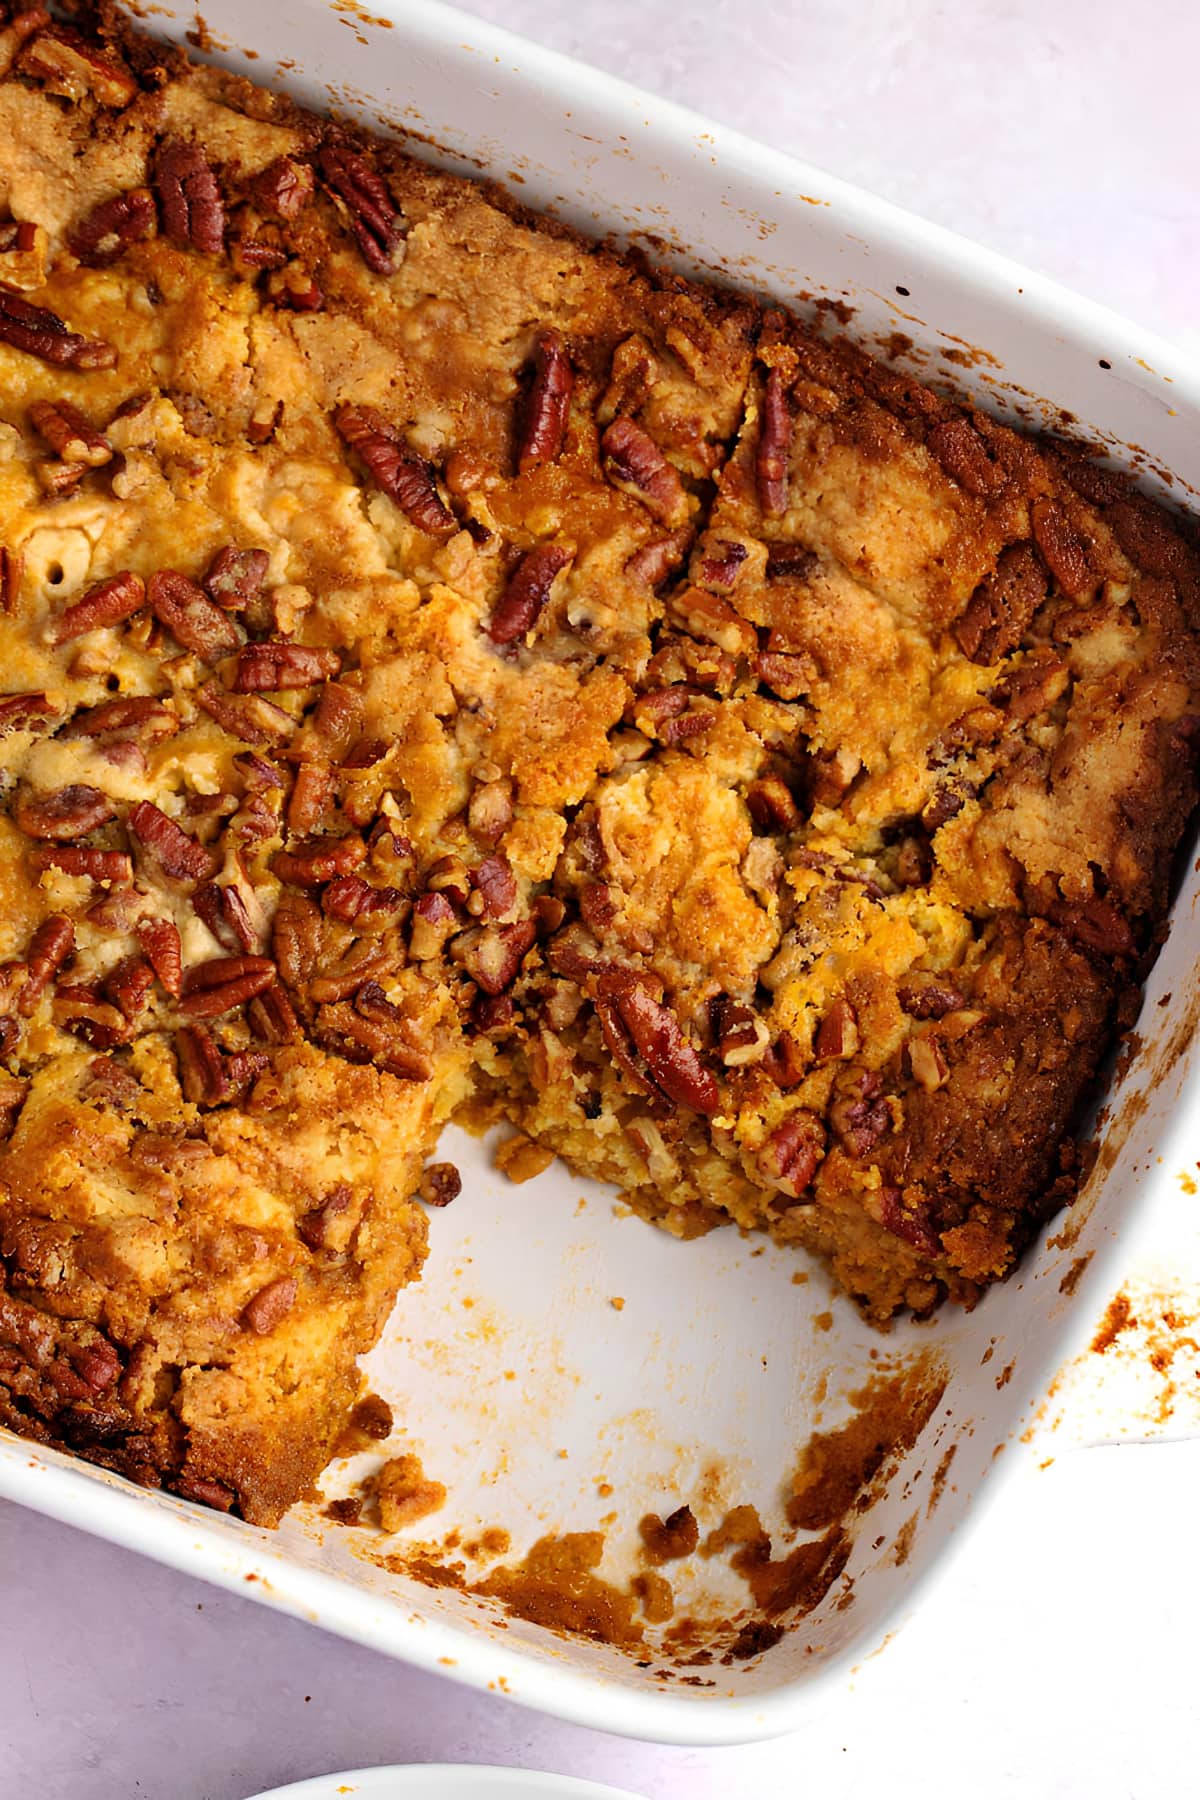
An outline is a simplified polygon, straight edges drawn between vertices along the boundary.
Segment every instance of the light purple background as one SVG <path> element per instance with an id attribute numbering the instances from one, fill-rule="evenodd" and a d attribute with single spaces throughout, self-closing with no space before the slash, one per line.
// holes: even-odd
<path id="1" fill-rule="evenodd" d="M 1027 1464 L 903 1635 L 817 1706 L 803 1731 L 782 1743 L 713 1753 L 655 1749 L 564 1726 L 420 1674 L 8 1506 L 0 1507 L 0 1795 L 43 1800 L 231 1800 L 304 1775 L 366 1764 L 429 1760 L 510 1762 L 610 1781 L 659 1800 L 810 1794 L 829 1800 L 970 1793 L 982 1800 L 1056 1796 L 1111 1800 L 1194 1791 L 1200 1736 L 1194 1653 L 1200 1597 L 1200 1536 L 1195 1529 L 1200 1443 L 1072 1451 L 1041 1468 L 1053 1445 L 1023 1453 Z M 739 127 L 1028 262 L 1200 351 L 1199 10 L 1193 0 L 1118 6 L 1106 0 L 741 0 L 691 9 L 657 0 L 475 0 L 472 9 Z"/>

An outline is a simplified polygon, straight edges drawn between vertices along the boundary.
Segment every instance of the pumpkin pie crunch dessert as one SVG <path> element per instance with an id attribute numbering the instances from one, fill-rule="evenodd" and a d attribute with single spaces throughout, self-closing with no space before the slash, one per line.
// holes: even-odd
<path id="1" fill-rule="evenodd" d="M 975 1299 L 1073 1190 L 1081 1157 L 1071 1132 L 1162 926 L 1170 860 L 1195 800 L 1200 565 L 1186 530 L 1076 448 L 1023 436 L 779 312 L 648 269 L 367 137 L 129 31 L 108 11 L 0 11 L 0 1356 L 0 1421 L 141 1481 L 271 1524 L 319 1475 L 360 1387 L 357 1364 L 425 1255 L 425 1208 L 454 1197 L 454 1171 L 428 1161 L 447 1118 L 504 1119 L 683 1238 L 731 1220 L 819 1252 L 873 1318 Z"/>

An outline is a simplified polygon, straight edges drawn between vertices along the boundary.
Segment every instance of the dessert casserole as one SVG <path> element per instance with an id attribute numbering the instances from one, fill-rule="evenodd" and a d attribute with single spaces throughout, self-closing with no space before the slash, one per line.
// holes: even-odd
<path id="1" fill-rule="evenodd" d="M 1075 1133 L 1105 1051 L 1133 1021 L 1196 789 L 1200 559 L 1183 524 L 1074 443 L 1026 436 L 785 313 L 612 252 L 476 183 L 137 34 L 105 7 L 0 12 L 0 1052 L 0 1423 L 147 1483 L 269 1525 L 316 1480 L 359 1392 L 358 1364 L 425 1256 L 426 1210 L 456 1195 L 454 1168 L 431 1159 L 446 1120 L 515 1126 L 498 1156 L 516 1178 L 558 1155 L 682 1239 L 731 1222 L 818 1253 L 873 1320 L 976 1300 L 1076 1187 L 1083 1158 Z"/>

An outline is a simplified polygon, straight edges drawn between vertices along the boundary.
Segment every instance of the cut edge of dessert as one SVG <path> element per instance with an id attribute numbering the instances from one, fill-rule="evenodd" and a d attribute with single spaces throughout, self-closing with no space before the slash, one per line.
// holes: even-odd
<path id="1" fill-rule="evenodd" d="M 316 1483 L 360 1388 L 358 1365 L 425 1256 L 425 1207 L 454 1199 L 456 1176 L 430 1159 L 445 1121 L 514 1124 L 533 1161 L 550 1150 L 682 1239 L 729 1222 L 819 1254 L 872 1320 L 976 1300 L 1075 1191 L 1083 1157 L 1074 1132 L 1115 1035 L 1131 1026 L 1167 910 L 1170 861 L 1195 806 L 1200 568 L 1193 533 L 1076 443 L 1026 436 L 787 314 L 614 253 L 473 183 L 138 34 L 109 6 L 19 10 L 0 6 L 0 771 L 0 931 L 0 1423 L 152 1485 L 270 1524 Z"/>

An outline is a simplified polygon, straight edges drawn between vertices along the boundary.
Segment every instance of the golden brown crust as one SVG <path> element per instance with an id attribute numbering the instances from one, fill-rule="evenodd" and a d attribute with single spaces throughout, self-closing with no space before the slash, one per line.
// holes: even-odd
<path id="1" fill-rule="evenodd" d="M 820 1251 L 873 1317 L 978 1295 L 1073 1186 L 1072 1124 L 1165 908 L 1169 860 L 1194 803 L 1200 565 L 1186 530 L 1072 447 L 1027 439 L 790 318 L 619 257 L 473 183 L 147 42 L 105 7 L 76 13 L 77 37 L 7 18 L 0 49 L 0 654 L 3 658 L 0 966 L 0 1398 L 6 1422 L 134 1476 L 269 1523 L 316 1478 L 356 1393 L 355 1363 L 423 1256 L 423 1216 L 410 1200 L 441 1121 L 464 1105 L 500 1113 L 684 1237 L 731 1218 Z"/>

